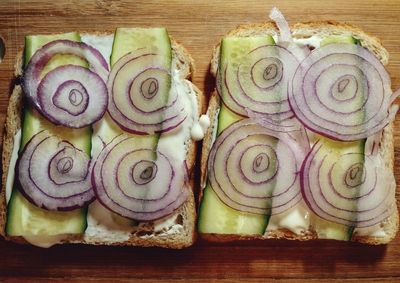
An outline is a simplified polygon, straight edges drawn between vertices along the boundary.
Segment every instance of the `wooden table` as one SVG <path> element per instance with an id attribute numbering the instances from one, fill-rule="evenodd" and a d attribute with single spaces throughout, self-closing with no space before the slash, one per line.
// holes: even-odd
<path id="1" fill-rule="evenodd" d="M 90 277 L 105 280 L 134 279 L 139 282 L 158 280 L 192 282 L 221 279 L 226 282 L 254 282 L 262 278 L 318 280 L 329 278 L 342 279 L 400 280 L 400 237 L 397 237 L 390 245 L 378 247 L 370 247 L 357 244 L 328 241 L 301 242 L 279 241 L 221 244 L 211 244 L 200 241 L 191 248 L 179 251 L 155 249 L 83 246 L 79 245 L 61 246 L 46 250 L 30 246 L 22 246 L 0 240 L 0 278 L 16 282 L 30 278 L 52 281 L 87 281 Z M 3 126 L 13 70 L 14 57 L 23 46 L 24 35 L 70 31 L 111 31 L 120 26 L 166 26 L 171 34 L 187 48 L 196 60 L 197 71 L 193 80 L 207 95 L 214 86 L 208 71 L 212 47 L 217 43 L 220 37 L 240 23 L 264 21 L 275 1 L 113 1 L 101 0 L 17 1 L 1 0 L 0 5 L 0 34 L 6 41 L 6 58 L 0 66 L 0 131 Z M 331 19 L 348 22 L 359 26 L 368 32 L 381 38 L 391 57 L 388 68 L 395 89 L 400 87 L 400 1 L 352 1 L 348 0 L 324 1 L 314 0 L 298 1 L 279 1 L 280 8 L 290 22 Z M 400 184 L 400 122 L 398 117 L 396 124 L 395 169 L 396 180 Z"/>

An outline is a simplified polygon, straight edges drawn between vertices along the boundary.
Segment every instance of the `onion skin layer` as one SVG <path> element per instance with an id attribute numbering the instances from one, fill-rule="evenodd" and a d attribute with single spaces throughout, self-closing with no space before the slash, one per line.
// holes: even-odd
<path id="1" fill-rule="evenodd" d="M 346 43 L 333 43 L 313 50 L 297 69 L 295 74 L 289 85 L 289 102 L 292 110 L 301 123 L 310 130 L 329 138 L 342 141 L 352 141 L 364 139 L 382 130 L 388 123 L 394 119 L 398 109 L 398 105 L 392 105 L 393 101 L 397 98 L 400 92 L 393 94 L 390 87 L 390 77 L 381 62 L 370 52 L 366 49 L 357 45 Z"/>
<path id="2" fill-rule="evenodd" d="M 95 162 L 91 177 L 92 183 L 97 199 L 106 207 L 110 210 L 122 216 L 139 221 L 147 221 L 159 219 L 172 213 L 182 205 L 186 200 L 188 196 L 187 181 L 187 174 L 186 170 L 182 170 L 172 156 L 138 144 L 135 138 L 122 134 L 109 143 L 100 153 Z M 182 168 L 186 168 L 183 163 Z"/>
<path id="3" fill-rule="evenodd" d="M 125 131 L 136 134 L 150 134 L 166 132 L 178 127 L 186 118 L 186 113 L 183 107 L 180 103 L 180 99 L 177 93 L 171 90 L 171 75 L 170 66 L 166 67 L 162 56 L 154 52 L 144 49 L 134 51 L 120 58 L 114 65 L 109 77 L 107 85 L 109 94 L 108 111 L 112 119 Z"/>
<path id="4" fill-rule="evenodd" d="M 222 202 L 234 209 L 241 211 L 259 214 L 277 214 L 285 211 L 300 201 L 301 197 L 298 172 L 305 154 L 305 149 L 302 149 L 293 137 L 284 131 L 265 128 L 251 119 L 244 119 L 233 124 L 223 131 L 214 144 L 209 156 L 208 165 L 210 185 Z M 285 163 L 285 173 L 282 168 Z"/>
<path id="5" fill-rule="evenodd" d="M 37 50 L 30 60 L 24 72 L 23 83 L 23 88 L 26 96 L 32 105 L 49 120 L 58 125 L 62 125 L 72 128 L 81 128 L 92 124 L 100 119 L 106 111 L 107 105 L 108 95 L 105 83 L 108 76 L 108 64 L 98 50 L 84 43 L 65 40 L 55 40 L 45 45 L 41 48 Z M 89 65 L 89 69 L 73 65 L 65 65 L 54 69 L 47 73 L 43 79 L 40 78 L 45 67 L 54 56 L 60 54 L 67 54 L 76 56 L 87 61 Z"/>
<path id="6" fill-rule="evenodd" d="M 223 40 L 221 46 L 221 66 L 217 74 L 217 88 L 224 104 L 233 112 L 246 118 L 248 109 L 273 121 L 281 121 L 293 117 L 287 98 L 287 90 L 288 82 L 292 77 L 299 63 L 298 59 L 284 46 L 263 44 L 249 46 L 253 47 L 247 51 L 249 43 L 246 38 L 237 39 L 228 37 Z M 231 54 L 227 51 L 236 44 L 239 46 L 244 45 Z"/>
<path id="7" fill-rule="evenodd" d="M 395 206 L 392 196 L 393 192 L 393 176 L 391 172 L 387 172 L 379 155 L 365 155 L 361 152 L 357 152 L 345 148 L 337 153 L 326 143 L 321 140 L 315 143 L 302 164 L 301 173 L 301 186 L 303 197 L 310 208 L 315 214 L 329 221 L 349 226 L 358 227 L 368 227 L 377 224 L 392 214 Z M 364 159 L 363 163 L 359 162 Z"/>
<path id="8" fill-rule="evenodd" d="M 62 141 L 57 137 L 48 133 L 47 131 L 42 131 L 32 137 L 26 145 L 19 158 L 16 168 L 16 179 L 21 192 L 29 201 L 35 205 L 44 209 L 58 211 L 68 211 L 86 206 L 94 200 L 94 195 L 90 181 L 90 158 L 83 152 L 75 147 L 67 141 Z"/>

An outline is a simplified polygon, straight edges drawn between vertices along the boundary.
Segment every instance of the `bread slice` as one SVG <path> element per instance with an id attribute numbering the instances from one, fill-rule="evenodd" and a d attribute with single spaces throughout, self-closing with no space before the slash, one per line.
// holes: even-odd
<path id="1" fill-rule="evenodd" d="M 389 59 L 389 54 L 381 44 L 380 40 L 351 25 L 339 23 L 332 21 L 321 21 L 319 22 L 308 22 L 295 24 L 291 29 L 292 35 L 294 39 L 305 39 L 314 36 L 324 37 L 336 35 L 337 36 L 352 36 L 360 41 L 361 45 L 370 50 L 386 66 Z M 287 229 L 281 229 L 270 231 L 262 236 L 255 236 L 231 234 L 200 234 L 199 237 L 212 241 L 223 241 L 259 239 L 279 239 L 302 240 L 318 239 L 318 235 L 311 225 L 308 230 L 300 234 L 297 234 Z M 207 159 L 215 137 L 218 114 L 221 102 L 216 91 L 214 91 L 211 96 L 208 108 L 208 114 L 211 120 L 211 126 L 208 130 L 203 141 L 201 164 L 201 179 L 202 187 L 204 188 L 207 176 Z M 352 241 L 375 245 L 388 243 L 395 237 L 399 224 L 399 218 L 396 206 L 395 212 L 380 224 L 380 228 L 385 232 L 385 236 L 381 237 L 361 234 L 356 229 L 352 237 Z M 245 37 L 267 35 L 277 36 L 279 33 L 277 26 L 272 22 L 241 25 L 226 34 L 232 36 Z M 385 128 L 379 153 L 382 156 L 386 169 L 393 172 L 394 154 L 393 122 Z M 217 44 L 214 48 L 210 69 L 212 75 L 216 78 L 218 68 L 220 44 Z M 395 190 L 396 186 L 395 182 L 389 185 Z M 200 192 L 200 202 L 202 194 Z"/>
<path id="2" fill-rule="evenodd" d="M 190 193 L 186 202 L 171 216 L 165 218 L 173 218 L 173 221 L 169 221 L 166 226 L 158 230 L 156 228 L 157 223 L 162 223 L 165 219 L 161 219 L 153 222 L 143 222 L 132 228 L 127 239 L 120 241 L 117 237 L 113 237 L 113 231 L 109 232 L 106 237 L 96 235 L 68 235 L 59 243 L 76 243 L 100 245 L 141 246 L 145 247 L 154 246 L 178 249 L 192 245 L 195 239 L 195 231 L 196 213 L 194 195 L 194 169 L 197 147 L 197 143 L 188 137 L 182 150 L 186 150 L 186 159 L 188 167 L 190 180 Z M 0 194 L 0 232 L 2 236 L 9 240 L 21 243 L 28 243 L 23 237 L 13 237 L 5 235 L 5 228 L 7 211 L 6 196 L 6 183 L 8 170 L 14 170 L 13 168 L 9 168 L 10 160 L 14 144 L 14 136 L 21 128 L 23 105 L 22 99 L 23 95 L 22 89 L 20 83 L 20 78 L 22 74 L 23 56 L 21 51 L 16 59 L 15 72 L 15 85 L 10 98 L 8 107 L 3 140 L 2 167 L 2 190 Z M 195 69 L 193 59 L 185 48 L 175 40 L 171 38 L 172 54 L 172 68 L 178 71 L 181 80 L 186 80 L 192 89 L 198 103 L 197 113 L 201 113 L 204 102 L 203 96 L 200 90 L 193 84 L 189 81 L 192 77 Z M 99 36 L 108 36 L 104 33 L 90 33 Z"/>

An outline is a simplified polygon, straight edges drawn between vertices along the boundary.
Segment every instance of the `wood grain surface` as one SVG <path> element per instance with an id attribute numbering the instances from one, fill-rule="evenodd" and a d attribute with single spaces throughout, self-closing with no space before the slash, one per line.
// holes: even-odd
<path id="1" fill-rule="evenodd" d="M 208 282 L 218 280 L 225 282 L 254 282 L 267 279 L 315 280 L 336 279 L 369 280 L 374 281 L 383 280 L 400 281 L 400 236 L 387 246 L 371 247 L 358 244 L 330 241 L 298 242 L 284 241 L 260 241 L 244 243 L 212 244 L 200 241 L 189 249 L 176 251 L 172 250 L 112 247 L 100 247 L 76 245 L 58 246 L 48 250 L 14 244 L 0 240 L 0 281 L 20 282 L 24 280 L 64 281 L 79 282 L 95 279 L 106 281 L 132 280 L 140 282 L 151 282 L 158 280 L 173 282 Z M 290 22 L 331 19 L 358 25 L 367 32 L 380 38 L 390 53 L 390 63 L 388 67 L 394 89 L 400 88 L 400 0 L 382 1 L 344 0 L 328 1 L 215 1 L 109 1 L 105 0 L 87 1 L 82 0 L 22 1 L 0 0 L 0 36 L 6 41 L 6 56 L 0 67 L 0 132 L 3 128 L 10 87 L 12 83 L 14 60 L 18 51 L 22 49 L 25 35 L 71 31 L 112 31 L 119 26 L 166 26 L 173 37 L 186 46 L 196 61 L 197 71 L 193 81 L 208 95 L 214 84 L 208 72 L 212 48 L 225 33 L 239 24 L 266 20 L 271 6 L 278 5 Z M 395 170 L 396 180 L 400 184 L 400 115 L 395 124 Z"/>

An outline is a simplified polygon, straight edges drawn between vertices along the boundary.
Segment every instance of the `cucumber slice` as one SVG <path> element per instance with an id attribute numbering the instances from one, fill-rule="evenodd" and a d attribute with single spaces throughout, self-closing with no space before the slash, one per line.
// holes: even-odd
<path id="1" fill-rule="evenodd" d="M 218 135 L 225 129 L 235 122 L 239 121 L 239 120 L 243 119 L 243 117 L 238 115 L 231 111 L 223 104 L 221 104 L 218 120 L 217 135 Z"/>
<path id="2" fill-rule="evenodd" d="M 344 43 L 359 44 L 359 40 L 351 36 L 331 36 L 326 38 L 325 37 L 322 41 L 321 39 L 320 45 L 323 46 L 332 43 L 337 43 L 341 42 Z"/>
<path id="3" fill-rule="evenodd" d="M 207 186 L 204 190 L 200 209 L 198 227 L 200 233 L 234 234 L 255 235 L 260 235 L 264 234 L 269 218 L 263 215 L 241 212 L 233 209 L 221 202 L 221 201 L 210 186 L 208 183 Z"/>
<path id="4" fill-rule="evenodd" d="M 79 129 L 75 129 L 67 128 L 63 126 L 57 126 L 50 122 L 35 109 L 26 104 L 25 103 L 24 110 L 24 118 L 22 128 L 22 132 L 21 145 L 20 150 L 22 150 L 27 142 L 31 139 L 33 135 L 43 130 L 46 130 L 60 137 L 61 139 L 70 141 L 75 146 L 89 154 L 90 154 L 91 146 L 90 138 L 92 132 L 90 127 L 87 127 Z"/>
<path id="5" fill-rule="evenodd" d="M 220 68 L 224 69 L 226 64 L 229 62 L 233 65 L 238 65 L 243 62 L 243 58 L 252 50 L 260 46 L 265 45 L 274 45 L 275 42 L 272 36 L 259 36 L 255 37 L 226 37 L 222 40 L 220 49 Z"/>
<path id="6" fill-rule="evenodd" d="M 266 228 L 269 220 L 269 216 L 243 212 L 233 209 L 223 203 L 214 192 L 208 183 L 203 192 L 203 196 L 199 211 L 199 218 L 198 229 L 200 233 L 236 234 L 253 235 L 260 235 L 264 234 Z M 265 36 L 263 37 L 250 37 L 246 38 L 240 37 L 230 37 L 224 38 L 221 44 L 220 63 L 220 68 L 224 68 L 228 61 L 232 64 L 239 64 L 243 58 L 248 52 L 261 45 L 272 44 L 276 44 L 271 36 Z M 243 117 L 233 112 L 222 103 L 218 117 L 218 121 L 217 136 L 226 128 Z M 227 96 L 225 87 L 219 85 L 220 92 L 223 96 Z M 229 97 L 224 98 L 229 100 Z"/>
<path id="7" fill-rule="evenodd" d="M 7 235 L 14 236 L 44 236 L 62 234 L 77 234 L 84 233 L 86 226 L 86 208 L 67 212 L 56 212 L 44 210 L 35 206 L 28 201 L 19 193 L 18 188 L 14 185 L 10 201 L 8 204 L 6 230 Z M 40 131 L 45 129 L 72 143 L 77 147 L 89 154 L 91 149 L 91 128 L 87 127 L 82 129 L 71 129 L 60 126 L 56 126 L 47 120 L 27 103 L 25 103 L 22 130 L 22 136 L 20 150 L 22 150 L 31 137 Z M 49 42 L 58 39 L 67 39 L 76 41 L 80 41 L 80 35 L 77 33 L 69 33 L 53 36 L 44 35 L 32 36 L 27 36 L 25 40 L 25 65 L 28 63 L 31 57 L 40 47 Z M 59 66 L 67 64 L 74 64 L 84 66 L 88 66 L 85 61 L 75 56 L 69 55 L 58 55 L 53 57 L 41 75 L 43 76 L 49 71 Z"/>
<path id="8" fill-rule="evenodd" d="M 227 81 L 228 85 L 234 86 L 236 84 L 231 80 L 236 80 L 236 75 L 229 76 L 229 73 L 235 73 L 241 64 L 247 74 L 252 62 L 256 62 L 258 57 L 257 52 L 249 53 L 258 47 L 266 45 L 274 45 L 275 42 L 272 36 L 258 36 L 256 37 L 225 37 L 221 42 L 220 50 L 219 71 L 217 81 L 217 86 L 223 102 L 231 108 L 229 109 L 241 115 L 245 115 L 242 108 L 232 99 L 232 95 L 235 96 L 237 91 L 239 91 L 239 87 L 233 87 L 229 90 L 228 89 L 225 83 L 221 83 Z M 249 89 L 249 93 L 257 94 L 259 90 L 251 86 Z M 226 70 L 229 65 L 231 68 L 228 73 L 220 70 Z M 262 75 L 262 72 L 256 72 L 259 73 Z M 246 82 L 241 82 L 246 85 Z M 244 85 L 243 88 L 247 88 Z M 230 96 L 230 90 L 232 93 Z"/>
<path id="9" fill-rule="evenodd" d="M 86 209 L 79 209 L 68 212 L 51 212 L 38 208 L 33 205 L 22 196 L 19 191 L 14 189 L 8 207 L 7 230 L 7 235 L 12 236 L 51 236 L 63 234 L 72 234 L 83 233 L 86 228 Z"/>
<path id="10" fill-rule="evenodd" d="M 332 239 L 350 241 L 354 227 L 352 227 L 336 223 L 323 219 L 316 215 L 311 222 L 319 238 L 324 239 Z M 340 142 L 329 139 L 321 136 L 317 136 L 317 139 L 319 139 L 323 142 L 325 146 L 320 150 L 328 150 L 331 152 L 327 158 L 327 163 L 334 163 L 337 158 L 338 160 L 340 156 L 347 153 L 359 153 L 363 154 L 364 150 L 365 140 L 352 142 Z M 360 157 L 360 162 L 364 163 L 364 158 Z M 354 197 L 356 197 L 358 192 L 354 191 Z M 355 214 L 353 217 L 357 217 Z"/>
<path id="11" fill-rule="evenodd" d="M 150 51 L 157 51 L 157 53 L 161 54 L 165 60 L 164 64 L 170 69 L 172 57 L 171 42 L 167 30 L 164 28 L 117 28 L 114 39 L 112 52 L 110 62 L 112 67 L 118 59 L 131 52 L 142 48 L 146 49 Z"/>
<path id="12" fill-rule="evenodd" d="M 169 70 L 171 69 L 172 55 L 171 42 L 167 30 L 164 28 L 117 28 L 115 33 L 111 57 L 110 59 L 112 67 L 122 56 L 139 49 L 144 49 L 150 52 L 156 52 L 165 60 L 162 62 L 158 62 L 165 68 Z M 146 143 L 156 149 L 160 135 L 160 134 L 145 136 L 141 135 L 132 135 L 138 138 L 138 142 L 142 142 L 141 140 L 145 138 Z M 110 117 L 106 117 L 107 120 L 103 129 L 105 132 L 115 132 L 115 127 L 111 126 L 110 131 L 106 128 L 111 125 L 115 125 L 115 123 L 111 121 Z M 168 102 L 169 92 L 171 84 L 170 80 L 164 91 L 165 104 Z"/>
<path id="13" fill-rule="evenodd" d="M 317 233 L 319 238 L 324 239 L 332 239 L 348 241 L 351 240 L 352 234 L 355 227 L 351 227 L 329 221 L 316 216 L 312 224 L 314 228 Z M 336 153 L 331 155 L 332 158 L 337 157 L 347 152 L 364 153 L 365 140 L 348 143 L 340 142 L 336 142 L 318 135 L 316 135 L 316 139 L 322 139 L 325 144 L 330 146 L 326 147 Z M 328 37 L 321 41 L 321 46 L 323 46 L 331 43 L 344 42 L 355 44 L 360 44 L 359 40 L 358 40 L 351 36 L 331 36 L 333 37 Z M 359 162 L 364 162 L 363 157 Z M 361 116 L 360 119 L 364 119 Z"/>

